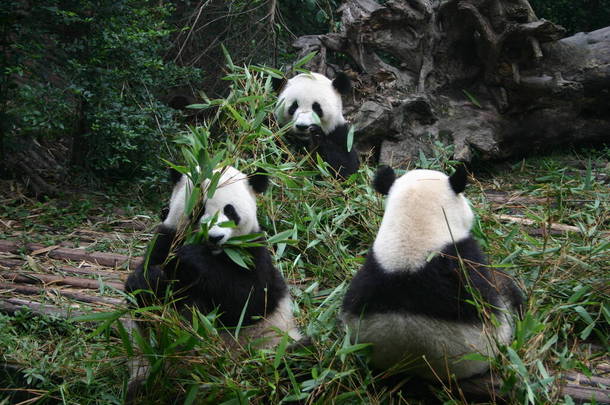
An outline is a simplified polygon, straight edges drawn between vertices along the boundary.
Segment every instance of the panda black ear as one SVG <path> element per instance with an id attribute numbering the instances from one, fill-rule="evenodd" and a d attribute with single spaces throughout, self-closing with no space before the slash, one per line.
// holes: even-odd
<path id="1" fill-rule="evenodd" d="M 457 166 L 455 171 L 449 178 L 449 182 L 453 191 L 457 194 L 462 193 L 465 189 L 467 182 L 467 176 L 468 174 L 464 164 L 459 164 L 461 165 Z"/>
<path id="2" fill-rule="evenodd" d="M 182 173 L 173 168 L 169 168 L 169 174 L 172 185 L 176 185 L 180 180 L 182 176 Z"/>
<path id="3" fill-rule="evenodd" d="M 287 79 L 282 77 L 283 78 L 280 78 L 272 77 L 272 87 L 275 92 L 279 94 L 284 87 L 287 82 Z"/>
<path id="4" fill-rule="evenodd" d="M 256 193 L 260 194 L 265 192 L 269 185 L 269 177 L 265 171 L 261 169 L 257 169 L 257 171 L 248 177 L 248 181 L 250 185 L 255 192 Z"/>
<path id="5" fill-rule="evenodd" d="M 383 195 L 387 195 L 396 178 L 394 170 L 388 166 L 380 166 L 377 170 L 373 182 L 374 189 L 378 192 Z"/>
<path id="6" fill-rule="evenodd" d="M 351 83 L 350 79 L 346 74 L 342 72 L 338 72 L 335 78 L 332 82 L 333 86 L 340 94 L 344 95 L 348 94 L 351 89 Z"/>

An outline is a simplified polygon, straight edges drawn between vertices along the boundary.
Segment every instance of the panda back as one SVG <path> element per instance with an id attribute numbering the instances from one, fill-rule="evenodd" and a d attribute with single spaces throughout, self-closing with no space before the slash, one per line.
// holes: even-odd
<path id="1" fill-rule="evenodd" d="M 350 314 L 367 316 L 371 314 L 396 313 L 418 315 L 446 321 L 474 324 L 480 324 L 480 314 L 476 306 L 469 302 L 473 300 L 473 292 L 481 298 L 483 302 L 491 304 L 491 310 L 496 311 L 501 297 L 494 285 L 494 276 L 486 265 L 487 261 L 477 243 L 471 236 L 453 245 L 448 245 L 421 268 L 416 271 L 387 271 L 378 263 L 376 251 L 371 247 L 364 265 L 351 282 L 343 302 L 343 311 Z M 458 257 L 462 258 L 462 266 Z"/>

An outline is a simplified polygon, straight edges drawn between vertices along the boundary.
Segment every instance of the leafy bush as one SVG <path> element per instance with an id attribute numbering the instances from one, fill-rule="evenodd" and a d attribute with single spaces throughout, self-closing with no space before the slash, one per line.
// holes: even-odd
<path id="1" fill-rule="evenodd" d="M 610 0 L 530 0 L 531 5 L 534 9 L 538 17 L 548 19 L 565 27 L 570 35 L 582 31 L 587 32 L 602 28 L 610 25 Z"/>
<path id="2" fill-rule="evenodd" d="M 152 173 L 162 167 L 156 156 L 168 155 L 166 138 L 176 131 L 176 112 L 158 100 L 172 86 L 182 85 L 198 77 L 198 70 L 181 68 L 163 61 L 163 51 L 167 48 L 170 32 L 165 22 L 172 10 L 168 5 L 144 0 L 48 0 L 32 8 L 26 1 L 14 0 L 0 4 L 0 22 L 3 34 L 0 91 L 3 102 L 0 113 L 6 121 L 1 141 L 6 152 L 27 146 L 26 137 L 68 140 L 72 145 L 72 162 L 98 174 L 127 177 Z"/>

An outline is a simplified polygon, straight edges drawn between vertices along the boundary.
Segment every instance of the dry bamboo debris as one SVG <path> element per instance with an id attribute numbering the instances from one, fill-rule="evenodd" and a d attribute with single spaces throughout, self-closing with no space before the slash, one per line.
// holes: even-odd
<path id="1" fill-rule="evenodd" d="M 93 242 L 105 239 L 115 241 L 121 241 L 130 240 L 133 236 L 133 234 L 128 234 L 120 232 L 103 232 L 85 229 L 81 229 L 73 232 L 66 236 L 70 237 L 74 236 L 78 238 L 79 240 L 87 242 Z"/>
<path id="2" fill-rule="evenodd" d="M 49 257 L 57 259 L 65 259 L 75 261 L 85 261 L 98 264 L 103 266 L 135 268 L 140 260 L 134 259 L 129 256 L 118 254 L 99 252 L 88 252 L 82 249 L 63 248 L 58 246 L 46 246 L 34 243 L 28 243 L 24 245 L 20 245 L 16 242 L 4 240 L 0 240 L 0 252 L 5 252 L 18 253 L 22 247 L 34 255 L 46 253 Z"/>
<path id="3" fill-rule="evenodd" d="M 87 289 L 99 289 L 103 285 L 114 288 L 121 291 L 123 290 L 123 283 L 108 281 L 107 282 L 89 279 L 66 276 L 44 274 L 27 272 L 29 273 L 20 273 L 0 270 L 0 278 L 16 283 L 37 284 L 47 284 L 67 285 Z"/>
<path id="4" fill-rule="evenodd" d="M 9 291 L 27 295 L 35 295 L 40 296 L 49 294 L 57 295 L 87 303 L 105 305 L 119 306 L 125 302 L 123 299 L 99 296 L 95 296 L 76 291 L 63 288 L 52 289 L 35 287 L 35 286 L 10 283 L 4 283 L 0 282 L 0 292 Z"/>

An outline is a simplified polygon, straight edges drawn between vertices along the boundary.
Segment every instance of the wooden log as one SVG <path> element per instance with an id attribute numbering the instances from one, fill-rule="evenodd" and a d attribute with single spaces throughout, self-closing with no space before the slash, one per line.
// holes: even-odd
<path id="1" fill-rule="evenodd" d="M 102 239 L 117 241 L 123 241 L 131 239 L 133 236 L 133 234 L 128 234 L 120 232 L 102 232 L 85 229 L 77 230 L 67 236 L 76 236 L 79 240 L 83 240 L 89 242 L 93 242 Z"/>
<path id="2" fill-rule="evenodd" d="M 567 372 L 562 375 L 561 390 L 561 395 L 570 395 L 576 403 L 593 402 L 594 399 L 597 403 L 610 404 L 610 378 L 595 376 L 588 377 L 582 374 L 574 372 Z"/>
<path id="3" fill-rule="evenodd" d="M 24 285 L 12 283 L 4 283 L 0 282 L 0 290 L 9 290 L 28 295 L 43 295 L 48 292 L 59 295 L 79 301 L 93 304 L 97 304 L 119 306 L 125 303 L 124 300 L 117 298 L 94 296 L 64 289 L 51 289 L 35 287 L 30 285 Z"/>
<path id="4" fill-rule="evenodd" d="M 485 191 L 485 197 L 489 202 L 505 205 L 517 205 L 522 206 L 541 205 L 545 205 L 549 201 L 547 198 L 539 197 L 533 197 L 518 195 L 510 195 L 509 193 L 494 191 Z"/>
<path id="5" fill-rule="evenodd" d="M 52 268 L 46 269 L 49 271 L 55 270 L 61 272 L 76 274 L 81 275 L 93 275 L 98 276 L 105 280 L 121 282 L 127 277 L 129 273 L 127 272 L 120 273 L 116 272 L 99 270 L 93 270 L 86 267 L 78 268 L 66 266 L 61 266 L 54 269 Z"/>
<path id="6" fill-rule="evenodd" d="M 561 396 L 568 395 L 577 403 L 592 402 L 593 399 L 601 404 L 610 404 L 610 378 L 596 376 L 588 377 L 583 374 L 575 372 L 566 372 L 559 377 L 558 382 Z M 467 399 L 488 399 L 492 398 L 496 399 L 501 398 L 501 381 L 489 375 L 463 380 L 459 382 L 459 390 Z"/>
<path id="7" fill-rule="evenodd" d="M 43 304 L 33 301 L 24 300 L 13 298 L 8 299 L 0 299 L 0 311 L 8 314 L 13 315 L 18 311 L 24 308 L 29 308 L 32 312 L 36 314 L 49 315 L 65 319 L 86 314 L 85 312 L 76 310 L 67 310 L 54 305 L 47 304 Z"/>
<path id="8" fill-rule="evenodd" d="M 25 263 L 24 261 L 18 259 L 4 258 L 0 258 L 0 266 L 6 267 L 8 268 L 19 267 Z"/>
<path id="9" fill-rule="evenodd" d="M 90 289 L 98 289 L 101 287 L 101 283 L 97 280 L 88 279 L 66 276 L 44 274 L 28 272 L 29 273 L 20 273 L 4 271 L 0 270 L 0 277 L 16 283 L 39 284 L 47 284 L 68 285 L 81 288 Z M 122 292 L 124 284 L 110 281 L 102 283 L 106 286 L 112 287 Z"/>
<path id="10" fill-rule="evenodd" d="M 49 272 L 57 271 L 62 272 L 83 275 L 92 275 L 101 277 L 105 280 L 109 280 L 121 282 L 127 277 L 128 273 L 126 272 L 116 272 L 109 270 L 96 270 L 89 267 L 82 267 L 78 268 L 67 266 L 60 266 L 56 267 L 45 267 L 44 269 Z M 0 266 L 11 268 L 20 267 L 26 263 L 25 261 L 16 259 L 8 259 L 0 258 Z"/>
<path id="11" fill-rule="evenodd" d="M 134 268 L 138 265 L 141 259 L 119 254 L 100 252 L 89 252 L 82 249 L 77 249 L 58 247 L 50 247 L 34 243 L 29 243 L 24 246 L 12 241 L 0 240 L 0 251 L 4 252 L 17 253 L 22 249 L 35 254 L 39 254 L 46 253 L 49 257 L 57 259 L 64 259 L 76 261 L 85 261 L 98 264 L 104 266 Z"/>

